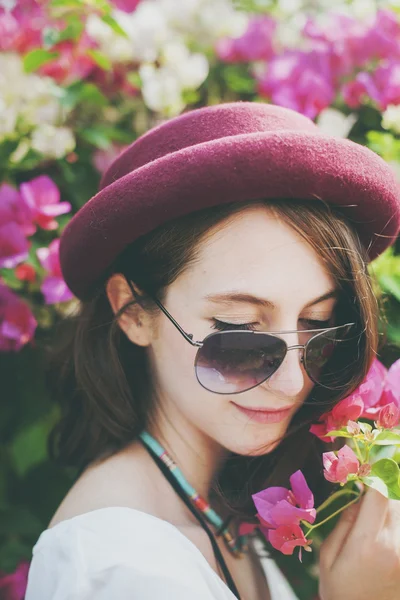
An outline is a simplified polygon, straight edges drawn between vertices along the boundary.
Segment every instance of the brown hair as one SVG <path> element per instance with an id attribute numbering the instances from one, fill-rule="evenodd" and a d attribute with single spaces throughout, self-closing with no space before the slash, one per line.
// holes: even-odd
<path id="1" fill-rule="evenodd" d="M 322 474 L 321 453 L 330 448 L 309 432 L 310 423 L 317 421 L 320 415 L 354 390 L 364 378 L 378 348 L 378 309 L 367 268 L 367 255 L 355 231 L 337 209 L 317 200 L 292 201 L 287 199 L 253 203 L 229 204 L 196 212 L 167 223 L 131 244 L 109 270 L 102 284 L 91 300 L 81 304 L 76 315 L 62 321 L 56 331 L 56 340 L 49 352 L 48 382 L 53 395 L 61 405 L 62 416 L 49 437 L 50 457 L 61 465 L 77 467 L 81 471 L 92 461 L 104 458 L 120 450 L 135 439 L 145 426 L 153 408 L 145 349 L 131 343 L 119 327 L 117 320 L 122 311 L 114 316 L 105 289 L 105 282 L 112 273 L 122 273 L 144 291 L 145 307 L 155 311 L 159 310 L 148 297 L 156 295 L 162 303 L 167 288 L 195 259 L 200 244 L 217 225 L 224 226 L 224 220 L 251 204 L 261 204 L 296 230 L 316 251 L 341 291 L 337 312 L 338 323 L 351 321 L 356 323 L 351 347 L 338 366 L 338 372 L 345 372 L 344 365 L 348 366 L 345 385 L 338 391 L 329 391 L 316 387 L 293 419 L 284 439 L 271 453 L 255 457 L 232 455 L 218 476 L 212 492 L 222 498 L 234 513 L 248 517 L 255 514 L 251 494 L 270 485 L 287 485 L 289 476 L 301 467 L 319 503 L 325 498 L 329 487 Z M 126 310 L 133 302 L 129 302 L 122 310 Z"/>

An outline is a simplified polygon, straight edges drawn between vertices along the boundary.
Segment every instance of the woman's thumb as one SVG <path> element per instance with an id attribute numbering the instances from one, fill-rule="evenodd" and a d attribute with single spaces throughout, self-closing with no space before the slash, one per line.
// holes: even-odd
<path id="1" fill-rule="evenodd" d="M 324 567 L 330 569 L 336 560 L 346 542 L 347 537 L 355 522 L 360 509 L 360 504 L 359 502 L 345 509 L 342 513 L 334 529 L 322 544 L 320 552 L 320 557 L 324 564 Z"/>

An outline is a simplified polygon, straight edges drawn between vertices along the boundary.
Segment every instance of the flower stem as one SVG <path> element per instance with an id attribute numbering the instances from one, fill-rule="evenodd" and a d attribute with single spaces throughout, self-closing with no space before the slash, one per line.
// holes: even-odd
<path id="1" fill-rule="evenodd" d="M 354 437 L 353 440 L 355 447 L 357 455 L 361 463 L 365 462 L 364 461 L 359 445 L 356 439 Z"/>
<path id="2" fill-rule="evenodd" d="M 305 536 L 307 539 L 307 537 L 311 532 L 312 531 L 328 521 L 332 518 L 337 515 L 350 506 L 358 501 L 361 495 L 362 494 L 358 494 L 356 498 L 355 498 L 345 505 L 336 511 L 320 522 L 310 527 L 308 531 L 306 532 Z"/>
<path id="3" fill-rule="evenodd" d="M 338 498 L 344 495 L 349 494 L 354 494 L 358 496 L 359 494 L 355 490 L 347 489 L 349 488 L 345 488 L 339 490 L 335 492 L 324 501 L 316 510 L 317 514 L 323 510 L 327 507 L 334 501 Z"/>

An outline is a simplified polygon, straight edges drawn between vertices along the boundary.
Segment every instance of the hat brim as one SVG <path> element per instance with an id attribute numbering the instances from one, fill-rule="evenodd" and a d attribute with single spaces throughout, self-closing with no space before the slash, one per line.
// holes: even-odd
<path id="1" fill-rule="evenodd" d="M 192 212 L 224 203 L 273 198 L 322 199 L 339 207 L 358 232 L 371 260 L 377 256 L 394 241 L 400 228 L 399 197 L 399 186 L 393 171 L 385 161 L 369 149 L 349 140 L 312 133 L 286 130 L 279 132 L 261 132 L 224 137 L 172 152 L 131 172 L 104 188 L 82 207 L 65 228 L 60 242 L 60 259 L 63 275 L 69 287 L 78 298 L 88 299 L 114 260 L 132 242 L 165 222 Z"/>

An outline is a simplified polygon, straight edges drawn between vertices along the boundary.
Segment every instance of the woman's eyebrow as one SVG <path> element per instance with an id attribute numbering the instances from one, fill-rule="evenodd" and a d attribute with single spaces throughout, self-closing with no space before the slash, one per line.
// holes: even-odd
<path id="1" fill-rule="evenodd" d="M 275 309 L 276 305 L 270 300 L 239 292 L 230 292 L 215 294 L 209 294 L 203 297 L 206 300 L 219 303 L 241 302 L 244 303 L 250 303 L 265 307 L 266 308 Z M 339 293 L 338 289 L 334 289 L 329 291 L 307 304 L 304 308 L 307 308 L 328 299 L 337 297 Z"/>

